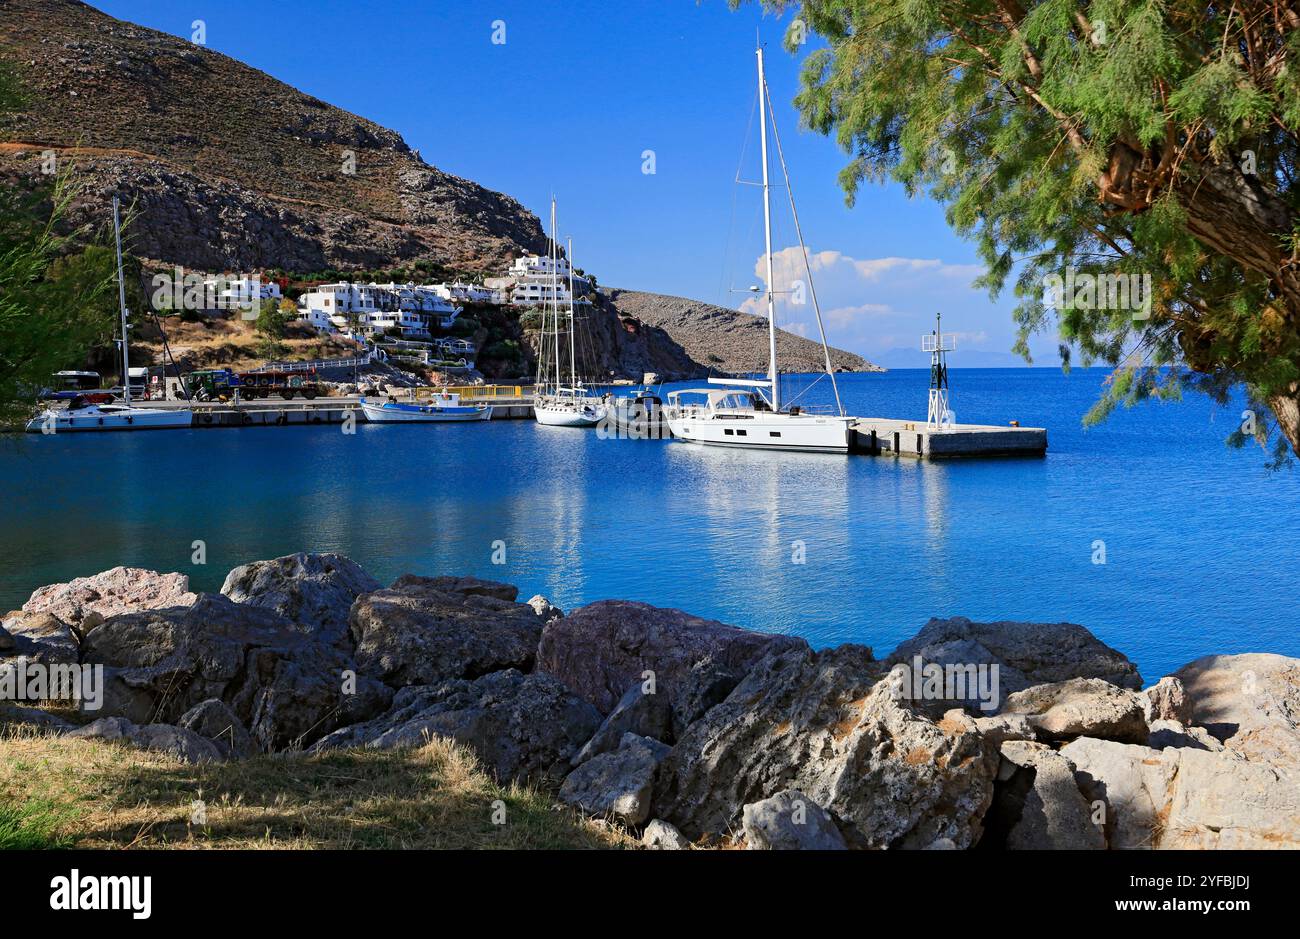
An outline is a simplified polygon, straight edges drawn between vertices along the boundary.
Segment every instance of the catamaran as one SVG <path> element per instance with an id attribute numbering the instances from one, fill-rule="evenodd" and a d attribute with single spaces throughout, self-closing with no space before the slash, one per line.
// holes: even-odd
<path id="1" fill-rule="evenodd" d="M 556 207 L 554 197 L 551 204 L 551 279 L 550 290 L 554 377 L 554 382 L 546 366 L 544 353 L 547 339 L 545 311 L 543 315 L 543 333 L 538 358 L 537 392 L 534 401 L 534 415 L 538 423 L 552 426 L 591 427 L 597 425 L 606 416 L 606 407 L 601 399 L 589 393 L 578 378 L 576 368 L 576 322 L 573 300 L 574 285 L 571 241 L 568 260 L 569 284 L 568 320 L 570 381 L 567 385 L 563 383 L 561 372 L 560 317 L 558 294 L 556 234 Z"/>
<path id="2" fill-rule="evenodd" d="M 30 420 L 25 426 L 28 433 L 46 433 L 189 428 L 194 416 L 189 408 L 170 409 L 137 408 L 131 406 L 131 372 L 128 353 L 129 313 L 126 304 L 120 229 L 120 203 L 118 197 L 113 197 L 113 215 L 121 324 L 122 384 L 123 404 L 94 403 L 86 396 L 75 396 L 64 409 L 48 409 Z"/>
<path id="3" fill-rule="evenodd" d="M 763 49 L 757 49 L 758 84 L 766 258 L 766 303 L 769 327 L 769 363 L 766 379 L 709 378 L 709 387 L 670 391 L 666 415 L 673 435 L 696 444 L 795 451 L 848 452 L 854 418 L 847 416 L 841 404 L 803 238 L 788 174 L 775 124 L 775 114 L 765 79 Z M 809 408 L 782 401 L 777 354 L 768 145 L 768 121 L 769 115 L 801 250 L 824 353 L 825 369 L 835 396 L 835 413 L 815 413 Z"/>

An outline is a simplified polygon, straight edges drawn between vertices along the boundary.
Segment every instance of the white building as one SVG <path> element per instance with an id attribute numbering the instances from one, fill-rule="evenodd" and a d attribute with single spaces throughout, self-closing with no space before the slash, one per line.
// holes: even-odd
<path id="1" fill-rule="evenodd" d="M 412 335 L 428 335 L 431 327 L 449 328 L 458 316 L 459 309 L 438 294 L 434 287 L 411 284 L 356 284 L 341 282 L 320 285 L 302 295 L 299 301 L 299 318 L 324 331 L 330 329 L 346 330 L 354 326 L 365 333 L 383 332 L 395 328 Z"/>
<path id="2" fill-rule="evenodd" d="M 205 296 L 215 301 L 216 309 L 250 309 L 257 300 L 273 300 L 278 302 L 281 298 L 281 290 L 277 282 L 265 280 L 256 275 L 234 275 L 224 274 L 206 278 L 203 283 Z"/>
<path id="3" fill-rule="evenodd" d="M 551 304 L 553 291 L 555 301 L 562 306 L 566 306 L 572 298 L 569 288 L 570 276 L 570 266 L 567 258 L 559 257 L 553 261 L 549 256 L 526 254 L 514 260 L 510 269 L 510 276 L 515 285 L 511 293 L 511 304 L 521 306 L 538 306 Z M 584 276 L 574 273 L 573 280 L 575 288 L 579 293 L 587 291 L 588 282 Z M 556 286 L 552 292 L 553 279 Z"/>

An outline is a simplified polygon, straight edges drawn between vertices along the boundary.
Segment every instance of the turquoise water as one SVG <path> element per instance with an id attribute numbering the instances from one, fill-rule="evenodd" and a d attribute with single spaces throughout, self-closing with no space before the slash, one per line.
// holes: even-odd
<path id="1" fill-rule="evenodd" d="M 519 584 L 523 598 L 541 592 L 566 608 L 603 598 L 630 598 L 682 609 L 742 626 L 804 635 L 817 647 L 858 640 L 884 654 L 934 616 L 1078 621 L 1127 654 L 1151 680 L 1202 654 L 1255 650 L 1300 655 L 1296 591 L 1300 471 L 1268 472 L 1259 449 L 1231 450 L 1223 445 L 1242 408 L 1218 409 L 1202 397 L 1119 412 L 1106 425 L 1084 432 L 1079 423 L 1106 374 L 1099 370 L 953 370 L 953 409 L 961 421 L 1047 426 L 1050 446 L 1046 459 L 918 463 L 912 460 L 708 449 L 678 442 L 602 440 L 593 433 L 516 421 L 437 426 L 360 425 L 351 437 L 334 426 L 35 437 L 0 441 L 0 474 L 6 505 L 0 560 L 0 609 L 17 607 L 34 587 L 122 564 L 187 572 L 199 589 L 217 589 L 230 566 L 305 549 L 347 553 L 385 581 L 405 572 L 474 574 Z M 860 416 L 922 417 L 928 372 L 906 371 L 841 377 L 846 407 Z M 207 564 L 191 564 L 196 539 L 206 543 Z M 1105 542 L 1106 564 L 1093 564 L 1095 540 Z M 494 542 L 504 542 L 505 565 L 493 565 Z M 802 541 L 805 564 L 792 563 Z"/>

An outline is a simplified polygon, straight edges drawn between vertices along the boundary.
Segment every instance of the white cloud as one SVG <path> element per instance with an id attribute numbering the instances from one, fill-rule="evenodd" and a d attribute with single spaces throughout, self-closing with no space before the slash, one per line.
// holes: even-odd
<path id="1" fill-rule="evenodd" d="M 862 353 L 868 358 L 898 347 L 919 347 L 921 336 L 932 329 L 936 313 L 943 312 L 946 333 L 950 326 L 963 346 L 983 346 L 990 343 L 990 327 L 996 334 L 991 346 L 1000 346 L 1010 327 L 1009 315 L 989 302 L 986 292 L 970 287 L 983 270 L 980 265 L 951 263 L 935 258 L 910 258 L 904 257 L 856 258 L 836 250 L 809 251 L 806 267 L 798 246 L 775 250 L 772 259 L 777 326 L 803 336 L 817 337 L 811 288 L 814 284 L 831 344 Z M 739 309 L 766 318 L 766 297 L 760 293 L 747 296 Z M 766 256 L 758 256 L 752 269 L 758 284 L 766 283 Z"/>

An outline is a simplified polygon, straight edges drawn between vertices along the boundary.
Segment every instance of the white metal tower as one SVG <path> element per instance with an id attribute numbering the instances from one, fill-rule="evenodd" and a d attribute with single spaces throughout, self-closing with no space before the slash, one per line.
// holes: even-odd
<path id="1" fill-rule="evenodd" d="M 922 352 L 931 352 L 930 382 L 927 415 L 927 430 L 941 430 L 955 423 L 955 418 L 949 408 L 949 389 L 946 353 L 955 349 L 955 337 L 951 334 L 943 334 L 941 330 L 941 312 L 936 315 L 936 328 L 932 333 L 922 337 Z"/>

